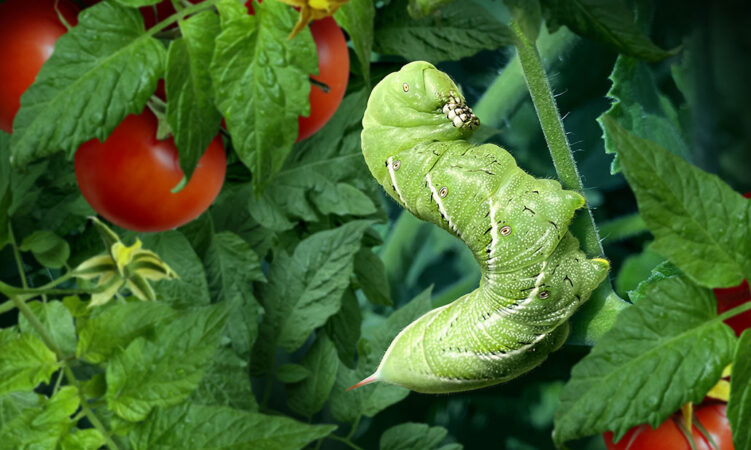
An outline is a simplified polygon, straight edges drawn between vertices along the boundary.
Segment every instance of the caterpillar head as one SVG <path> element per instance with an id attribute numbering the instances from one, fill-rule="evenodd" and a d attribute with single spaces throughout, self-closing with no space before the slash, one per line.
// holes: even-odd
<path id="1" fill-rule="evenodd" d="M 422 61 L 416 61 L 405 65 L 397 72 L 389 74 L 372 90 L 363 119 L 362 147 L 364 155 L 376 179 L 381 180 L 386 175 L 381 167 L 388 154 L 392 154 L 400 150 L 410 148 L 420 142 L 466 140 L 479 125 L 479 120 L 467 105 L 459 89 L 449 76 L 435 68 L 432 64 Z"/>

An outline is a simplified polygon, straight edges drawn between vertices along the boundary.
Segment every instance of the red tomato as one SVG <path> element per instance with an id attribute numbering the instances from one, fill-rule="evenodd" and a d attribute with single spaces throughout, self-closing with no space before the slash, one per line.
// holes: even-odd
<path id="1" fill-rule="evenodd" d="M 609 431 L 603 434 L 607 450 L 690 450 L 692 447 L 679 427 L 678 422 L 684 420 L 679 413 L 672 416 L 656 429 L 652 429 L 649 425 L 640 425 L 631 429 L 616 444 L 612 441 L 613 433 Z M 726 415 L 726 404 L 722 403 L 700 405 L 695 408 L 695 418 L 707 431 L 717 447 L 712 446 L 695 424 L 692 428 L 692 434 L 697 450 L 734 450 L 729 422 Z"/>
<path id="2" fill-rule="evenodd" d="M 744 303 L 751 301 L 751 292 L 748 281 L 744 280 L 740 285 L 728 288 L 717 288 L 713 290 L 717 301 L 717 310 L 718 314 L 729 310 Z M 726 320 L 725 321 L 735 332 L 738 337 L 746 329 L 751 327 L 751 311 L 746 312 Z M 747 192 L 743 197 L 751 198 L 751 192 Z"/>
<path id="3" fill-rule="evenodd" d="M 213 140 L 199 162 L 188 184 L 178 193 L 173 194 L 171 190 L 178 185 L 184 175 L 179 165 L 178 154 L 172 138 L 161 141 L 156 139 L 157 118 L 147 109 L 141 115 L 129 115 L 102 144 L 96 139 L 83 144 L 75 153 L 75 171 L 80 190 L 90 205 L 101 215 L 119 226 L 136 231 L 162 231 L 182 225 L 194 219 L 209 207 L 222 188 L 226 167 L 226 155 L 219 135 Z"/>
<path id="4" fill-rule="evenodd" d="M 0 112 L 0 129 L 10 133 L 14 117 L 20 106 L 20 97 L 33 82 L 42 66 L 52 53 L 55 41 L 68 30 L 60 20 L 55 9 L 55 0 L 8 0 L 0 4 L 0 51 Z M 77 8 L 67 0 L 60 0 L 57 7 L 72 27 L 77 23 Z"/>
<path id="5" fill-rule="evenodd" d="M 311 78 L 328 86 L 328 93 L 319 86 L 312 84 L 309 98 L 312 112 L 307 117 L 299 116 L 299 130 L 297 142 L 305 139 L 319 130 L 330 120 L 342 101 L 347 86 L 349 74 L 349 55 L 345 37 L 341 29 L 332 17 L 328 17 L 312 22 L 310 27 L 317 49 L 319 69 L 319 75 Z"/>

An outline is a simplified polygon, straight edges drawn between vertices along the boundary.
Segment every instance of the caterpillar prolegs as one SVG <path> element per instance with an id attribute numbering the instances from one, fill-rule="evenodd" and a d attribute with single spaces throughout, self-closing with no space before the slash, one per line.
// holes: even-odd
<path id="1" fill-rule="evenodd" d="M 539 365 L 549 353 L 559 348 L 568 335 L 568 319 L 607 275 L 609 263 L 602 258 L 588 259 L 579 249 L 579 243 L 567 230 L 575 211 L 585 205 L 582 195 L 562 189 L 557 181 L 534 178 L 520 169 L 507 151 L 493 144 L 473 145 L 466 141 L 479 123 L 451 78 L 427 62 L 413 62 L 382 80 L 371 93 L 363 120 L 362 149 L 369 170 L 392 198 L 418 218 L 435 223 L 462 239 L 471 249 L 481 268 L 482 276 L 479 288 L 447 305 L 430 311 L 410 324 L 392 342 L 375 373 L 357 385 L 382 380 L 424 393 L 443 393 L 474 389 L 507 381 Z"/>

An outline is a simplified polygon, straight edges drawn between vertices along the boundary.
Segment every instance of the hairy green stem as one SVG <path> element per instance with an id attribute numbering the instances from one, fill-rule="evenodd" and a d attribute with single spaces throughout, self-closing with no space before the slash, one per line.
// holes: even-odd
<path id="1" fill-rule="evenodd" d="M 557 173 L 562 186 L 567 189 L 583 192 L 583 187 L 559 112 L 539 54 L 534 42 L 529 39 L 523 31 L 517 21 L 512 21 L 511 27 L 514 32 L 517 52 L 529 91 L 538 116 Z M 586 209 L 586 220 L 579 224 L 578 236 L 582 242 L 582 246 L 586 254 L 590 257 L 596 257 L 604 254 L 591 211 Z"/>
<path id="2" fill-rule="evenodd" d="M 517 53 L 532 100 L 557 173 L 562 186 L 567 189 L 583 192 L 583 187 L 559 112 L 539 54 L 534 42 L 526 34 L 517 20 L 513 20 L 511 26 L 514 33 Z M 606 281 L 593 293 L 590 300 L 583 305 L 571 321 L 572 332 L 568 343 L 576 344 L 591 345 L 611 327 L 620 311 L 629 304 L 615 293 L 610 282 Z M 602 257 L 604 253 L 591 211 L 588 207 L 584 214 L 578 214 L 571 226 L 571 230 L 579 239 L 585 253 L 590 257 Z"/>
<path id="3" fill-rule="evenodd" d="M 527 97 L 527 88 L 519 59 L 518 53 L 508 62 L 499 76 L 495 79 L 472 109 L 484 125 L 501 128 Z M 570 31 L 565 27 L 560 27 L 555 33 L 549 34 L 544 26 L 540 31 L 540 35 L 537 42 L 541 59 L 545 68 L 549 69 L 554 67 L 562 60 L 562 56 L 571 50 L 578 39 L 577 35 Z"/>

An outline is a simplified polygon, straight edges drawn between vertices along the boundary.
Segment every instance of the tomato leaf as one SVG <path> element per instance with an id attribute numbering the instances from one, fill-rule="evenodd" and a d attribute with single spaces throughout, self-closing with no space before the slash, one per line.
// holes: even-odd
<path id="1" fill-rule="evenodd" d="M 130 342 L 140 336 L 151 335 L 158 328 L 175 320 L 179 313 L 167 304 L 155 302 L 135 302 L 110 306 L 99 314 L 84 322 L 79 331 L 79 339 L 76 351 L 76 356 L 94 364 L 103 363 L 119 350 L 127 347 Z"/>
<path id="2" fill-rule="evenodd" d="M 394 312 L 380 324 L 371 328 L 372 332 L 360 340 L 359 347 L 359 357 L 357 369 L 353 370 L 340 365 L 330 399 L 330 407 L 333 417 L 342 422 L 353 422 L 363 415 L 371 417 L 388 407 L 404 399 L 409 393 L 408 389 L 385 383 L 374 383 L 349 391 L 345 390 L 373 373 L 377 367 L 383 355 L 392 341 L 404 327 L 431 309 L 431 288 L 427 288 L 407 304 Z"/>
<path id="3" fill-rule="evenodd" d="M 677 50 L 666 51 L 657 46 L 644 34 L 636 23 L 633 12 L 620 0 L 543 0 L 543 4 L 546 8 L 549 22 L 563 24 L 579 35 L 602 43 L 621 53 L 651 62 L 659 61 L 675 54 Z"/>
<path id="4" fill-rule="evenodd" d="M 345 97 L 335 115 L 320 131 L 297 145 L 282 169 L 273 179 L 273 189 L 269 189 L 259 198 L 249 198 L 249 210 L 254 219 L 266 228 L 278 231 L 289 229 L 295 225 L 292 220 L 319 221 L 317 211 L 323 214 L 352 215 L 368 215 L 376 212 L 375 205 L 363 192 L 366 185 L 362 183 L 363 178 L 370 176 L 363 159 L 360 145 L 361 119 L 365 109 L 368 94 L 364 91 L 358 91 Z"/>
<path id="5" fill-rule="evenodd" d="M 423 60 L 434 63 L 451 60 L 456 60 L 473 55 L 481 50 L 491 50 L 513 44 L 513 35 L 510 28 L 493 17 L 488 10 L 473 1 L 455 2 L 440 9 L 440 22 L 434 17 L 415 20 L 404 14 L 407 0 L 394 0 L 377 15 L 375 29 L 375 48 L 379 53 L 401 56 L 408 60 Z"/>
<path id="6" fill-rule="evenodd" d="M 342 298 L 342 305 L 339 311 L 334 315 L 330 317 L 326 325 L 326 330 L 336 349 L 340 361 L 348 367 L 354 369 L 355 367 L 355 357 L 357 344 L 361 336 L 361 327 L 362 317 L 358 301 L 353 290 L 350 288 L 344 291 Z M 357 256 L 354 264 L 357 266 Z"/>
<path id="7" fill-rule="evenodd" d="M 265 312 L 251 360 L 255 373 L 264 372 L 270 369 L 270 362 L 277 344 L 289 353 L 299 348 L 314 329 L 324 324 L 328 318 L 339 311 L 343 292 L 349 284 L 353 269 L 354 256 L 360 247 L 363 234 L 372 221 L 353 221 L 334 229 L 316 233 L 300 242 L 291 257 L 283 252 L 276 254 L 269 270 L 269 283 L 260 287 L 260 296 Z"/>
<path id="8" fill-rule="evenodd" d="M 76 337 L 73 317 L 68 309 L 59 300 L 51 300 L 44 303 L 38 301 L 28 302 L 27 304 L 34 314 L 44 327 L 55 344 L 65 356 L 74 355 L 76 348 Z M 19 327 L 22 332 L 35 335 L 41 339 L 36 330 L 28 321 L 28 320 L 22 313 L 19 317 Z"/>
<path id="9" fill-rule="evenodd" d="M 66 241 L 56 234 L 48 230 L 38 230 L 29 235 L 24 238 L 19 247 L 21 251 L 31 251 L 39 263 L 46 267 L 55 268 L 60 268 L 64 266 L 70 255 L 70 247 Z"/>
<path id="10" fill-rule="evenodd" d="M 227 407 L 203 406 L 185 403 L 178 406 L 155 410 L 147 421 L 138 424 L 128 436 L 131 447 L 135 450 L 162 448 L 265 448 L 273 449 L 302 448 L 308 444 L 329 434 L 336 429 L 336 425 L 309 425 L 281 416 L 273 416 L 239 410 Z"/>
<path id="11" fill-rule="evenodd" d="M 373 0 L 349 0 L 336 11 L 334 18 L 339 25 L 346 31 L 352 42 L 354 51 L 360 62 L 360 69 L 365 80 L 369 85 L 370 81 L 370 60 L 374 37 L 374 28 L 375 8 Z"/>
<path id="12" fill-rule="evenodd" d="M 373 304 L 390 306 L 394 303 L 391 298 L 390 287 L 384 264 L 379 256 L 369 249 L 361 249 L 357 254 L 355 260 L 355 271 L 362 290 L 365 295 Z"/>
<path id="13" fill-rule="evenodd" d="M 670 100 L 659 91 L 654 77 L 647 64 L 631 57 L 620 55 L 617 60 L 612 72 L 609 77 L 613 84 L 607 94 L 614 102 L 605 114 L 615 120 L 622 126 L 638 137 L 655 142 L 671 152 L 687 160 L 691 160 L 691 152 L 685 140 L 678 119 L 678 115 Z M 611 173 L 621 172 L 620 162 L 616 144 L 606 132 L 604 139 L 606 153 L 615 154 L 611 167 Z"/>
<path id="14" fill-rule="evenodd" d="M 194 306 L 201 304 L 208 304 L 211 299 L 206 279 L 205 269 L 186 237 L 178 231 L 173 230 L 159 233 L 153 233 L 142 236 L 144 247 L 150 249 L 155 253 L 176 272 L 179 278 L 155 282 L 154 289 L 164 300 L 173 304 Z"/>
<path id="15" fill-rule="evenodd" d="M 279 2 L 269 1 L 254 5 L 255 15 L 237 16 L 237 6 L 223 6 L 232 0 L 219 3 L 222 30 L 216 40 L 214 53 L 210 69 L 219 108 L 225 118 L 235 148 L 241 160 L 252 171 L 255 194 L 260 195 L 275 174 L 281 168 L 297 137 L 297 116 L 310 113 L 308 98 L 310 90 L 309 75 L 317 72 L 317 55 L 311 32 L 306 28 L 292 40 L 286 39 L 295 22 L 295 11 Z"/>
<path id="16" fill-rule="evenodd" d="M 299 364 L 291 363 L 287 363 L 278 367 L 276 375 L 278 380 L 284 383 L 296 383 L 302 381 L 312 374 L 309 369 Z"/>
<path id="17" fill-rule="evenodd" d="M 0 395 L 17 391 L 30 391 L 42 382 L 48 382 L 51 376 L 59 367 L 55 353 L 45 346 L 40 339 L 29 333 L 19 333 L 12 328 L 0 329 Z"/>
<path id="18" fill-rule="evenodd" d="M 209 69 L 214 49 L 214 40 L 220 31 L 218 18 L 214 12 L 206 11 L 179 22 L 179 27 L 183 37 L 172 41 L 169 48 L 165 80 L 167 99 L 166 117 L 174 136 L 175 143 L 179 151 L 181 168 L 189 179 L 209 144 L 218 132 L 221 117 L 213 102 L 213 88 Z"/>
<path id="19" fill-rule="evenodd" d="M 313 345 L 308 351 L 302 361 L 302 365 L 309 370 L 310 375 L 300 382 L 287 385 L 287 403 L 292 410 L 305 417 L 311 418 L 314 414 L 322 409 L 329 396 L 335 380 L 339 362 L 335 346 L 325 333 L 320 333 Z"/>
<path id="20" fill-rule="evenodd" d="M 191 394 L 190 401 L 196 404 L 226 406 L 249 411 L 257 411 L 258 407 L 251 386 L 247 361 L 238 357 L 230 348 L 219 348 L 215 354 L 210 365 L 206 370 L 203 378 L 195 391 Z"/>
<path id="21" fill-rule="evenodd" d="M 447 436 L 448 432 L 445 428 L 438 426 L 431 427 L 426 424 L 410 422 L 405 422 L 387 429 L 381 436 L 379 450 L 406 450 L 415 448 L 426 449 L 426 450 L 435 449 L 442 440 Z"/>
<path id="22" fill-rule="evenodd" d="M 70 386 L 64 386 L 49 399 L 36 394 L 28 395 L 15 395 L 0 397 L 0 416 L 4 417 L 0 424 L 0 439 L 5 448 L 57 448 L 58 444 L 63 440 L 73 424 L 71 417 L 79 407 L 80 403 L 77 388 Z"/>
<path id="23" fill-rule="evenodd" d="M 15 118 L 11 144 L 13 163 L 22 166 L 33 160 L 63 149 L 70 158 L 82 143 L 94 138 L 103 141 L 128 114 L 139 113 L 155 90 L 157 82 L 163 72 L 165 53 L 164 45 L 144 32 L 143 18 L 138 10 L 123 7 L 114 2 L 101 2 L 81 12 L 79 23 L 57 41 L 54 52 L 43 66 L 34 83 L 21 97 L 21 107 Z"/>
<path id="24" fill-rule="evenodd" d="M 139 337 L 128 344 L 124 351 L 116 353 L 109 361 L 106 369 L 107 391 L 106 398 L 108 407 L 118 416 L 129 421 L 144 420 L 153 408 L 175 405 L 186 399 L 198 386 L 224 333 L 225 324 L 230 312 L 227 302 L 213 306 L 194 308 L 172 322 L 156 329 L 153 337 Z"/>
<path id="25" fill-rule="evenodd" d="M 751 219 L 751 201 L 742 197 L 715 175 L 704 172 L 653 142 L 639 138 L 622 127 L 613 119 L 606 115 L 600 118 L 603 128 L 619 153 L 624 173 L 636 196 L 640 212 L 650 230 L 655 236 L 653 250 L 666 257 L 697 283 L 707 287 L 725 287 L 739 285 L 745 278 L 751 278 Z"/>
<path id="26" fill-rule="evenodd" d="M 204 260 L 209 287 L 212 298 L 216 301 L 226 300 L 237 304 L 237 313 L 230 317 L 228 323 L 228 332 L 232 341 L 233 348 L 241 355 L 248 356 L 258 334 L 258 319 L 261 314 L 261 308 L 254 296 L 252 290 L 252 282 L 257 281 L 265 281 L 265 277 L 261 269 L 258 256 L 242 238 L 229 231 L 223 231 L 213 235 Z"/>
<path id="27" fill-rule="evenodd" d="M 719 380 L 723 369 L 731 360 L 736 338 L 730 328 L 716 319 L 716 305 L 711 291 L 694 285 L 685 276 L 663 279 L 647 287 L 644 298 L 618 315 L 613 328 L 600 338 L 590 353 L 572 369 L 571 378 L 562 391 L 555 417 L 554 441 L 559 445 L 569 440 L 609 430 L 614 432 L 616 441 L 620 439 L 630 427 L 647 422 L 655 428 L 684 404 L 690 402 L 699 403 L 712 386 Z"/>
<path id="28" fill-rule="evenodd" d="M 730 397 L 727 408 L 727 415 L 731 425 L 734 447 L 738 449 L 751 448 L 751 430 L 748 426 L 751 421 L 751 331 L 746 330 L 741 335 L 737 345 L 732 367 L 732 374 L 730 378 Z"/>

